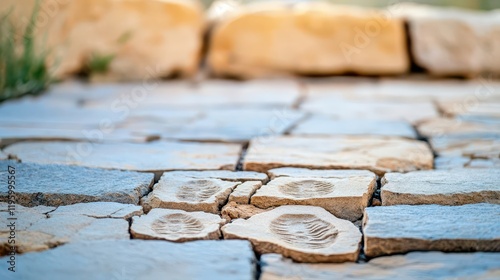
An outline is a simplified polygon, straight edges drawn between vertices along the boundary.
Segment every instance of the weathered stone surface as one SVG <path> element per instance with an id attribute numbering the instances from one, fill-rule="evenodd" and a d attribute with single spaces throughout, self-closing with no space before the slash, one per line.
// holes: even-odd
<path id="1" fill-rule="evenodd" d="M 181 242 L 197 240 L 219 239 L 221 235 L 220 226 L 225 222 L 217 215 L 201 212 L 188 212 L 180 210 L 160 209 L 152 209 L 148 214 L 138 217 L 133 217 L 130 231 L 133 238 L 140 239 L 158 239 L 177 242 Z"/>
<path id="2" fill-rule="evenodd" d="M 500 18 L 498 12 L 470 11 L 451 8 L 438 8 L 430 6 L 422 6 L 410 5 L 406 6 L 396 5 L 396 7 L 400 7 L 398 12 L 405 17 L 409 24 L 409 35 L 411 39 L 411 49 L 416 64 L 435 75 L 458 75 L 467 76 L 484 72 L 498 72 L 500 68 L 494 61 L 500 57 L 500 52 L 498 34 L 500 30 Z"/>
<path id="3" fill-rule="evenodd" d="M 233 201 L 240 204 L 249 204 L 250 200 L 250 198 L 262 185 L 262 183 L 257 181 L 247 181 L 237 186 L 234 190 L 230 195 L 229 198 L 229 202 Z"/>
<path id="4" fill-rule="evenodd" d="M 339 120 L 332 117 L 316 115 L 298 124 L 291 132 L 292 135 L 369 135 L 392 136 L 396 136 L 408 138 L 416 138 L 416 134 L 413 128 L 409 123 L 402 121 L 376 120 Z"/>
<path id="5" fill-rule="evenodd" d="M 440 137 L 444 135 L 448 136 L 459 137 L 461 136 L 466 137 L 474 136 L 477 137 L 492 136 L 496 136 L 500 137 L 500 124 L 490 124 L 477 122 L 467 121 L 461 119 L 441 118 L 437 118 L 425 122 L 418 125 L 417 129 L 422 136 L 429 137 Z"/>
<path id="6" fill-rule="evenodd" d="M 40 206 L 32 208 L 26 208 L 20 205 L 15 205 L 14 215 L 13 217 L 7 207 L 7 203 L 0 203 L 1 208 L 0 213 L 0 223 L 7 225 L 9 221 L 8 218 L 16 217 L 16 252 L 21 253 L 46 250 L 63 244 L 91 240 L 114 240 L 129 239 L 129 223 L 124 219 L 136 214 L 142 214 L 141 208 L 137 206 L 106 202 L 101 203 L 90 203 L 65 206 L 60 207 L 54 211 L 53 207 Z M 8 228 L 4 227 L 0 232 L 0 255 L 7 255 L 11 250 L 11 245 L 8 243 L 10 232 Z"/>
<path id="7" fill-rule="evenodd" d="M 470 158 L 458 156 L 440 156 L 435 158 L 434 164 L 434 168 L 440 170 L 452 169 L 459 168 L 464 168 L 471 160 Z"/>
<path id="8" fill-rule="evenodd" d="M 222 227 L 222 231 L 225 239 L 248 239 L 253 245 L 255 250 L 260 254 L 271 253 L 279 253 L 300 262 L 338 262 L 353 261 L 357 259 L 360 247 L 361 234 L 356 226 L 345 220 L 338 219 L 320 207 L 306 206 L 282 206 L 270 211 L 255 215 L 247 220 L 239 219 Z"/>
<path id="9" fill-rule="evenodd" d="M 406 173 L 386 173 L 382 181 L 381 197 L 383 205 L 410 204 L 408 205 L 428 204 L 457 205 L 479 203 L 483 202 L 500 204 L 500 172 L 492 172 L 487 169 L 476 170 L 470 169 L 454 169 L 450 170 L 438 170 L 418 171 Z"/>
<path id="10" fill-rule="evenodd" d="M 296 168 L 287 167 L 278 168 L 269 170 L 268 173 L 271 179 L 274 179 L 280 177 L 288 177 L 323 178 L 333 178 L 340 179 L 353 176 L 357 176 L 372 177 L 373 173 L 369 171 L 355 170 L 340 170 L 326 169 L 322 170 L 318 169 Z"/>
<path id="11" fill-rule="evenodd" d="M 413 140 L 395 138 L 351 136 L 347 137 L 313 137 L 284 136 L 268 138 L 264 141 L 252 140 L 244 162 L 244 170 L 265 171 L 270 169 L 284 166 L 326 169 L 367 169 L 379 174 L 390 171 L 399 171 L 404 172 L 422 169 L 433 169 L 433 155 L 429 148 L 424 142 Z"/>
<path id="12" fill-rule="evenodd" d="M 216 279 L 227 280 L 234 279 L 249 280 L 254 279 L 256 259 L 249 243 L 245 241 L 197 241 L 180 244 L 162 241 L 125 240 L 105 241 L 84 242 L 65 245 L 48 251 L 17 256 L 20 266 L 14 275 L 20 279 L 37 279 L 42 275 L 51 279 L 76 279 L 80 280 L 89 279 L 160 279 L 168 275 L 168 279 L 176 280 L 195 279 Z M 5 268 L 0 271 L 0 278 L 9 279 L 14 274 Z M 0 259 L 3 263 L 7 262 L 7 257 Z"/>
<path id="13" fill-rule="evenodd" d="M 484 251 L 500 251 L 500 221 L 499 217 L 500 205 L 492 204 L 470 204 L 459 206 L 423 205 L 415 206 L 403 205 L 366 208 L 363 222 L 364 242 L 365 254 L 370 257 L 414 251 L 434 251 L 457 252 Z M 432 217 L 423 221 L 424 217 Z"/>
<path id="14" fill-rule="evenodd" d="M 446 115 L 451 116 L 458 116 L 464 118 L 489 118 L 496 119 L 497 129 L 498 133 L 498 126 L 500 115 L 500 102 L 496 101 L 488 101 L 484 100 L 485 98 L 480 95 L 475 98 L 476 99 L 471 99 L 459 101 L 449 102 L 451 101 L 442 101 L 438 103 L 439 107 Z M 486 91 L 483 95 L 492 94 Z M 495 89 L 489 88 L 489 85 L 487 83 L 488 88 L 490 91 Z"/>
<path id="15" fill-rule="evenodd" d="M 468 137 L 440 136 L 442 137 L 435 137 L 430 139 L 430 143 L 434 151 L 441 156 L 461 156 L 475 158 L 500 158 L 500 137 L 493 136 L 477 138 L 479 137 Z"/>
<path id="16" fill-rule="evenodd" d="M 167 172 L 163 173 L 162 178 L 176 179 L 180 177 L 190 178 L 197 179 L 219 179 L 227 181 L 240 181 L 244 182 L 249 181 L 258 181 L 263 182 L 267 181 L 268 177 L 265 173 L 260 173 L 249 171 L 241 171 L 217 170 L 207 170 L 205 171 L 175 171 Z"/>
<path id="17" fill-rule="evenodd" d="M 109 169 L 116 169 L 140 171 L 159 171 L 181 169 L 234 169 L 241 149 L 240 145 L 229 144 L 188 143 L 162 141 L 145 144 L 131 143 L 92 143 L 80 142 L 76 143 L 62 142 L 22 142 L 6 147 L 5 152 L 13 155 L 24 162 L 76 165 Z"/>
<path id="18" fill-rule="evenodd" d="M 16 203 L 25 206 L 31 207 L 41 205 L 58 206 L 86 202 L 104 201 L 131 204 L 138 204 L 140 199 L 149 192 L 153 184 L 154 174 L 125 171 L 96 169 L 73 166 L 26 163 L 21 163 L 13 161 L 0 161 L 0 176 L 7 177 L 8 173 L 8 166 L 15 168 L 16 174 L 16 179 L 18 184 L 15 190 L 16 194 Z M 0 190 L 0 201 L 7 202 L 8 198 L 7 187 L 4 190 Z"/>
<path id="19" fill-rule="evenodd" d="M 228 222 L 234 219 L 247 219 L 254 215 L 262 213 L 274 209 L 273 207 L 266 209 L 262 209 L 258 208 L 253 205 L 249 204 L 239 204 L 233 201 L 229 201 L 221 210 L 221 216 Z"/>
<path id="20" fill-rule="evenodd" d="M 367 174 L 363 171 L 356 172 L 350 171 L 346 171 L 343 175 L 340 169 L 336 178 L 308 177 L 280 177 L 272 180 L 267 184 L 261 187 L 251 198 L 251 203 L 260 208 L 266 208 L 271 206 L 290 205 L 305 205 L 318 206 L 323 208 L 339 218 L 354 221 L 362 217 L 364 208 L 368 206 L 371 198 L 376 188 L 376 176 L 372 173 Z"/>
<path id="21" fill-rule="evenodd" d="M 220 208 L 224 205 L 233 189 L 242 182 L 225 181 L 218 179 L 203 179 L 162 177 L 158 183 L 154 185 L 153 190 L 149 195 L 140 201 L 147 213 L 154 208 L 163 208 L 178 209 L 188 211 L 202 211 L 212 213 L 219 213 Z"/>
<path id="22" fill-rule="evenodd" d="M 261 280 L 313 279 L 323 280 L 338 279 L 367 279 L 378 280 L 390 278 L 407 279 L 465 279 L 470 278 L 486 280 L 496 278 L 500 272 L 500 254 L 494 253 L 463 253 L 421 252 L 414 252 L 410 254 L 375 258 L 366 263 L 354 264 L 350 263 L 338 264 L 303 264 L 295 263 L 276 254 L 266 254 L 261 256 L 262 268 Z"/>
<path id="23" fill-rule="evenodd" d="M 325 3 L 312 2 L 306 3 L 261 3 L 243 6 L 228 14 L 216 24 L 210 39 L 210 48 L 208 59 L 211 68 L 216 74 L 246 77 L 277 75 L 289 73 L 302 74 L 336 74 L 350 72 L 365 74 L 394 74 L 405 73 L 409 67 L 409 59 L 407 54 L 403 20 L 388 16 L 385 12 L 345 6 L 336 6 Z M 345 32 L 340 32 L 333 26 L 341 26 Z"/>
<path id="24" fill-rule="evenodd" d="M 330 116 L 338 119 L 353 120 L 351 119 L 362 120 L 383 120 L 404 121 L 412 123 L 417 123 L 424 120 L 438 117 L 438 113 L 432 102 L 405 102 L 383 101 L 350 101 L 340 100 L 336 95 L 329 95 L 320 97 L 307 99 L 300 108 L 306 111 Z"/>

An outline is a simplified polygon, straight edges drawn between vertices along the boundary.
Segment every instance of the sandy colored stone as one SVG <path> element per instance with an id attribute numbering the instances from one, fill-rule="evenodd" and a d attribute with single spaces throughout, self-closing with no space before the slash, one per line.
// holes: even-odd
<path id="1" fill-rule="evenodd" d="M 404 172 L 422 169 L 433 169 L 433 154 L 425 142 L 395 138 L 350 136 L 346 137 L 315 137 L 283 136 L 269 138 L 264 141 L 252 140 L 244 160 L 244 169 L 263 172 L 273 168 L 288 166 L 289 167 L 300 167 L 320 169 L 366 169 L 381 174 L 391 171 L 399 171 Z"/>
<path id="2" fill-rule="evenodd" d="M 402 204 L 417 205 L 424 204 L 457 205 L 479 203 L 491 203 L 500 204 L 500 172 L 493 172 L 487 169 L 475 169 L 465 169 L 437 170 L 418 171 L 406 173 L 386 173 L 382 179 L 381 198 L 384 206 Z"/>
<path id="3" fill-rule="evenodd" d="M 40 205 L 57 206 L 73 204 L 83 202 L 92 202 L 101 201 L 116 202 L 128 204 L 138 204 L 140 199 L 150 191 L 153 184 L 154 174 L 125 171 L 96 169 L 73 166 L 27 163 L 21 163 L 9 160 L 10 161 L 0 161 L 0 176 L 8 177 L 8 166 L 15 168 L 17 185 L 16 191 L 16 203 L 25 206 L 31 207 Z M 0 201 L 7 202 L 8 198 L 7 188 L 0 191 Z"/>
<path id="4" fill-rule="evenodd" d="M 225 222 L 217 215 L 201 212 L 188 212 L 180 210 L 160 209 L 152 209 L 148 214 L 138 217 L 133 217 L 130 231 L 133 238 L 138 239 L 157 239 L 178 242 L 183 242 L 197 240 L 219 239 L 221 235 L 220 226 Z"/>
<path id="5" fill-rule="evenodd" d="M 261 208 L 267 208 L 272 206 L 289 205 L 303 205 L 318 206 L 323 208 L 339 218 L 354 221 L 362 217 L 364 209 L 369 205 L 372 195 L 376 188 L 376 176 L 372 173 L 367 175 L 362 171 L 358 174 L 348 171 L 343 175 L 340 170 L 337 178 L 305 177 L 280 177 L 272 180 L 267 184 L 261 187 L 251 198 L 251 204 Z"/>
<path id="6" fill-rule="evenodd" d="M 135 215 L 142 215 L 142 210 L 139 206 L 107 202 L 90 203 L 62 206 L 56 209 L 52 207 L 42 206 L 28 208 L 15 204 L 14 217 L 8 209 L 7 203 L 0 203 L 1 208 L 0 215 L 0 222 L 5 225 L 12 221 L 7 218 L 16 217 L 16 251 L 19 253 L 47 250 L 54 247 L 68 243 L 95 240 L 126 240 L 130 238 L 129 231 L 129 223 L 125 219 Z M 5 255 L 10 253 L 11 246 L 8 242 L 10 234 L 8 227 L 0 228 L 0 255 Z"/>
<path id="7" fill-rule="evenodd" d="M 474 136 L 478 137 L 489 136 L 494 136 L 496 135 L 500 137 L 500 124 L 492 124 L 477 122 L 468 121 L 460 119 L 444 118 L 437 118 L 435 119 L 429 120 L 418 125 L 417 129 L 422 136 L 429 137 L 440 137 L 444 135 L 457 137 L 462 136 L 467 137 Z"/>
<path id="8" fill-rule="evenodd" d="M 39 279 L 41 275 L 50 279 L 74 279 L 78 280 L 93 279 L 160 279 L 168 275 L 168 280 L 203 279 L 214 279 L 227 280 L 234 279 L 249 280 L 253 279 L 256 272 L 255 257 L 248 242 L 232 240 L 228 241 L 199 241 L 183 243 L 182 244 L 170 242 L 150 240 L 119 240 L 114 241 L 102 241 L 84 242 L 65 245 L 48 251 L 17 256 L 18 264 L 24 264 L 13 273 L 5 268 L 0 271 L 0 279 L 11 279 L 13 274 L 20 279 Z M 7 257 L 0 259 L 3 263 L 7 262 Z M 31 268 L 23 270 L 22 266 Z"/>
<path id="9" fill-rule="evenodd" d="M 500 158 L 500 137 L 494 136 L 474 137 L 476 136 L 466 137 L 442 136 L 431 138 L 429 141 L 434 151 L 441 156 L 461 156 L 475 158 Z"/>
<path id="10" fill-rule="evenodd" d="M 240 204 L 249 204 L 250 202 L 250 197 L 262 186 L 262 182 L 252 181 L 247 181 L 237 186 L 234 190 L 230 195 L 229 198 L 229 202 L 233 201 Z"/>
<path id="11" fill-rule="evenodd" d="M 90 143 L 78 142 L 74 143 L 68 142 L 24 142 L 11 145 L 6 148 L 5 152 L 13 155 L 24 162 L 30 162 L 48 164 L 58 164 L 75 165 L 108 169 L 117 169 L 139 171 L 161 171 L 179 169 L 234 169 L 239 156 L 241 146 L 234 144 L 183 143 L 179 142 L 159 141 L 145 144 L 131 143 Z"/>
<path id="12" fill-rule="evenodd" d="M 459 206 L 423 205 L 414 206 L 406 205 L 375 207 L 366 208 L 363 222 L 364 244 L 365 254 L 370 257 L 383 255 L 404 253 L 412 251 L 440 251 L 449 252 L 500 251 L 500 205 L 492 204 L 470 204 Z"/>
<path id="13" fill-rule="evenodd" d="M 432 74 L 441 76 L 445 75 L 452 76 L 469 76 L 484 72 L 498 72 L 500 68 L 495 62 L 500 58 L 500 41 L 498 37 L 500 30 L 500 14 L 495 11 L 490 12 L 466 10 L 455 8 L 440 8 L 431 6 L 409 5 L 398 5 L 393 8 L 398 10 L 396 14 L 400 14 L 407 19 L 412 53 L 415 63 Z"/>
<path id="14" fill-rule="evenodd" d="M 202 211 L 210 213 L 218 214 L 222 206 L 224 205 L 233 189 L 242 182 L 225 181 L 218 179 L 208 179 L 176 178 L 162 177 L 158 183 L 154 185 L 153 190 L 149 195 L 141 200 L 141 203 L 147 213 L 154 208 L 161 208 L 178 209 L 188 211 Z"/>
<path id="15" fill-rule="evenodd" d="M 417 136 L 413 128 L 410 123 L 402 121 L 378 120 L 340 120 L 330 117 L 318 115 L 314 115 L 313 117 L 299 123 L 291 132 L 292 135 L 331 135 L 335 136 L 344 135 L 368 135 L 391 136 L 410 138 L 416 138 Z"/>
<path id="16" fill-rule="evenodd" d="M 220 179 L 226 181 L 239 181 L 243 182 L 250 181 L 258 181 L 263 182 L 267 181 L 268 177 L 265 173 L 261 173 L 249 171 L 240 171 L 218 170 L 208 170 L 204 171 L 179 171 L 163 172 L 162 178 L 176 179 L 180 177 L 190 178 L 197 179 Z"/>
<path id="17" fill-rule="evenodd" d="M 320 207 L 308 206 L 282 206 L 272 210 L 252 216 L 248 220 L 238 219 L 222 227 L 222 231 L 225 239 L 247 239 L 253 244 L 254 250 L 260 254 L 271 253 L 278 253 L 291 258 L 299 262 L 341 262 L 357 260 L 360 247 L 361 235 L 358 228 L 348 221 L 337 218 Z"/>
<path id="18" fill-rule="evenodd" d="M 217 75 L 224 75 L 244 77 L 252 77 L 288 74 L 338 74 L 350 72 L 372 75 L 405 73 L 409 68 L 409 60 L 407 52 L 403 20 L 392 17 L 383 11 L 344 6 L 337 6 L 322 2 L 282 3 L 268 3 L 262 2 L 247 5 L 237 8 L 218 21 L 211 34 L 208 61 L 211 68 Z"/>
<path id="19" fill-rule="evenodd" d="M 486 280 L 496 278 L 500 273 L 500 253 L 462 253 L 458 254 L 437 252 L 414 252 L 410 254 L 375 258 L 366 263 L 320 264 L 299 264 L 276 254 L 266 254 L 261 256 L 262 268 L 261 280 L 316 279 L 320 280 L 341 279 L 368 279 L 377 280 L 390 278 L 407 279 L 466 279 L 470 278 Z"/>
<path id="20" fill-rule="evenodd" d="M 230 201 L 222 208 L 221 213 L 222 218 L 229 222 L 234 219 L 247 219 L 254 215 L 262 213 L 274 209 L 274 207 L 263 209 L 258 208 L 253 205 L 249 204 L 239 204 L 233 201 Z"/>

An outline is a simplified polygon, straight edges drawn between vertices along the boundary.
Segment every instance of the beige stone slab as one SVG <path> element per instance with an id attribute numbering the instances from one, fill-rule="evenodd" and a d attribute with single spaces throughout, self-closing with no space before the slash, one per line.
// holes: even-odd
<path id="1" fill-rule="evenodd" d="M 22 253 L 45 250 L 68 243 L 96 240 L 127 240 L 130 238 L 129 231 L 129 223 L 125 219 L 134 215 L 138 215 L 142 214 L 142 210 L 139 206 L 114 203 L 93 203 L 79 204 L 59 207 L 55 211 L 53 207 L 40 206 L 31 208 L 24 207 L 15 204 L 14 216 L 8 210 L 7 203 L 1 203 L 2 211 L 0 211 L 0 222 L 6 225 L 10 222 L 9 218 L 15 217 L 16 227 L 16 252 Z M 10 235 L 10 230 L 6 227 L 0 230 L 0 255 L 6 255 L 10 253 L 10 246 L 8 242 Z"/>
<path id="2" fill-rule="evenodd" d="M 234 190 L 230 195 L 229 198 L 229 202 L 233 201 L 239 204 L 249 204 L 250 202 L 250 197 L 262 186 L 262 182 L 256 181 L 247 181 L 237 186 Z"/>
<path id="3" fill-rule="evenodd" d="M 459 206 L 423 205 L 414 206 L 406 205 L 375 207 L 366 208 L 363 222 L 364 244 L 364 249 L 367 256 L 372 257 L 384 255 L 404 253 L 412 251 L 438 251 L 451 252 L 500 251 L 500 205 L 494 204 L 468 204 Z"/>
<path id="4" fill-rule="evenodd" d="M 168 178 L 170 177 L 162 177 L 158 183 L 153 187 L 153 191 L 146 197 L 140 201 L 147 213 L 154 208 L 161 208 L 176 209 L 188 211 L 202 211 L 217 214 L 222 206 L 227 201 L 230 194 L 233 190 L 240 182 L 226 181 L 218 179 Z"/>
<path id="5" fill-rule="evenodd" d="M 341 175 L 337 178 L 303 177 L 280 177 L 272 180 L 267 184 L 261 187 L 251 198 L 251 204 L 261 208 L 284 205 L 303 205 L 318 206 L 323 208 L 339 218 L 354 221 L 362 217 L 364 208 L 368 206 L 372 196 L 376 188 L 376 177 L 373 173 L 367 176 L 350 176 L 348 173 L 343 176 Z"/>
<path id="6" fill-rule="evenodd" d="M 402 204 L 417 205 L 424 204 L 457 205 L 479 203 L 493 203 L 500 204 L 500 172 L 486 169 L 472 169 L 465 168 L 461 169 L 417 171 L 406 173 L 386 173 L 382 180 L 381 197 L 383 206 Z"/>
<path id="7" fill-rule="evenodd" d="M 247 220 L 239 219 L 222 227 L 222 231 L 225 239 L 248 239 L 259 254 L 272 253 L 278 253 L 291 258 L 299 262 L 335 262 L 356 261 L 360 248 L 361 234 L 358 228 L 348 221 L 337 218 L 320 207 L 306 206 L 282 206 L 270 211 L 255 215 Z"/>
<path id="8" fill-rule="evenodd" d="M 133 238 L 138 239 L 157 239 L 178 242 L 183 242 L 197 240 L 219 239 L 221 235 L 220 228 L 224 221 L 217 215 L 201 212 L 188 212 L 180 210 L 160 209 L 152 209 L 148 214 L 138 217 L 133 217 L 130 231 Z"/>
<path id="9" fill-rule="evenodd" d="M 313 137 L 284 136 L 269 138 L 264 141 L 252 140 L 244 160 L 244 170 L 265 171 L 273 168 L 282 167 L 300 167 L 320 169 L 366 169 L 379 174 L 391 171 L 400 171 L 404 172 L 422 169 L 433 169 L 433 154 L 425 142 L 396 138 L 372 137 Z"/>
<path id="10" fill-rule="evenodd" d="M 468 137 L 473 136 L 479 137 L 488 136 L 494 136 L 496 135 L 500 137 L 500 124 L 491 124 L 464 120 L 456 118 L 438 118 L 429 120 L 422 123 L 417 126 L 417 130 L 422 136 L 429 137 L 439 137 L 444 135 L 457 137 L 462 136 Z"/>
<path id="11" fill-rule="evenodd" d="M 414 252 L 410 254 L 375 258 L 366 263 L 322 264 L 299 264 L 276 254 L 266 254 L 261 256 L 262 268 L 261 280 L 313 279 L 324 280 L 339 279 L 365 279 L 378 280 L 390 278 L 395 279 L 441 279 L 445 280 L 474 278 L 484 280 L 496 278 L 500 273 L 500 253 L 453 253 L 431 252 Z"/>
<path id="12" fill-rule="evenodd" d="M 317 169 L 297 168 L 283 167 L 269 170 L 268 173 L 271 179 L 274 179 L 280 177 L 286 177 L 323 178 L 335 178 L 340 179 L 348 177 L 372 177 L 373 173 L 369 171 L 361 170 L 341 170 L 325 169 L 323 170 Z"/>
<path id="13" fill-rule="evenodd" d="M 475 158 L 500 158 L 500 137 L 491 136 L 478 138 L 479 137 L 464 137 L 442 136 L 432 138 L 429 140 L 433 150 L 437 152 L 438 155 L 443 156 L 461 156 Z"/>
<path id="14" fill-rule="evenodd" d="M 384 11 L 345 6 L 336 6 L 325 2 L 271 3 L 260 2 L 242 6 L 229 13 L 217 22 L 211 35 L 208 61 L 211 68 L 217 75 L 227 75 L 245 77 L 273 76 L 287 74 L 340 74 L 350 72 L 369 75 L 406 73 L 409 68 L 409 60 L 406 48 L 404 24 L 401 19 L 391 17 Z M 341 30 L 335 27 L 341 25 Z"/>
<path id="15" fill-rule="evenodd" d="M 367 120 L 339 120 L 332 117 L 319 115 L 315 115 L 299 123 L 291 132 L 292 135 L 330 135 L 334 136 L 345 135 L 365 135 L 388 136 L 411 138 L 416 138 L 417 136 L 413 128 L 410 123 L 402 121 Z"/>
<path id="16" fill-rule="evenodd" d="M 218 170 L 207 170 L 205 171 L 178 171 L 164 172 L 161 178 L 168 178 L 175 179 L 181 177 L 191 178 L 198 179 L 220 179 L 226 181 L 240 181 L 244 182 L 249 181 L 257 181 L 264 182 L 268 180 L 267 174 L 249 171 L 240 171 Z"/>
<path id="17" fill-rule="evenodd" d="M 247 219 L 254 215 L 262 213 L 274 209 L 274 207 L 269 208 L 265 209 L 261 209 L 250 204 L 239 204 L 233 201 L 229 201 L 221 210 L 221 216 L 228 222 L 234 219 Z"/>
<path id="18" fill-rule="evenodd" d="M 69 142 L 22 142 L 7 147 L 4 151 L 25 162 L 75 165 L 108 169 L 116 169 L 142 171 L 160 171 L 180 169 L 196 170 L 205 169 L 234 169 L 241 149 L 240 145 L 229 144 L 188 143 L 164 141 L 143 144 L 129 143 L 93 143 L 79 142 L 75 143 Z"/>

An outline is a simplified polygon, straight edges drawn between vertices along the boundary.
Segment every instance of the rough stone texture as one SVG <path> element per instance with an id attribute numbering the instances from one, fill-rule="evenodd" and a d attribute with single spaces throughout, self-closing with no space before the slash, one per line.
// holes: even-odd
<path id="1" fill-rule="evenodd" d="M 363 170 L 356 174 L 351 171 L 347 171 L 344 175 L 340 170 L 337 178 L 305 177 L 281 177 L 274 179 L 267 184 L 261 187 L 251 198 L 251 203 L 260 208 L 266 208 L 271 206 L 290 205 L 305 205 L 318 206 L 323 208 L 339 218 L 354 221 L 362 217 L 364 208 L 368 206 L 371 198 L 376 188 L 376 178 L 375 174 L 371 173 L 367 175 Z"/>
<path id="2" fill-rule="evenodd" d="M 430 139 L 430 143 L 434 151 L 441 156 L 461 156 L 475 158 L 500 158 L 500 137 L 465 137 L 443 136 L 441 137 L 435 137 Z"/>
<path id="3" fill-rule="evenodd" d="M 332 117 L 316 115 L 298 124 L 291 132 L 292 135 L 369 135 L 392 136 L 396 136 L 408 138 L 416 138 L 416 134 L 413 128 L 409 123 L 402 121 L 376 120 L 339 120 Z"/>
<path id="4" fill-rule="evenodd" d="M 229 202 L 233 201 L 240 204 L 249 204 L 250 202 L 250 198 L 262 185 L 262 183 L 257 181 L 247 181 L 237 186 L 234 190 L 230 195 L 229 198 Z"/>
<path id="5" fill-rule="evenodd" d="M 466 121 L 461 119 L 441 118 L 437 118 L 425 122 L 419 125 L 417 129 L 422 136 L 429 137 L 440 137 L 444 135 L 448 136 L 459 137 L 461 136 L 466 137 L 474 136 L 477 137 L 492 136 L 496 136 L 500 137 L 500 124 L 491 124 L 476 122 Z"/>
<path id="6" fill-rule="evenodd" d="M 467 76 L 484 72 L 499 72 L 500 68 L 495 62 L 500 58 L 500 51 L 498 35 L 500 31 L 500 22 L 498 12 L 470 11 L 453 8 L 438 8 L 430 6 L 406 5 L 396 5 L 399 14 L 403 15 L 409 23 L 409 35 L 411 39 L 411 49 L 416 64 L 435 75 L 458 75 Z"/>
<path id="7" fill-rule="evenodd" d="M 242 182 L 251 181 L 258 181 L 263 182 L 267 181 L 268 177 L 265 173 L 260 173 L 249 171 L 239 171 L 217 170 L 208 170 L 206 171 L 177 171 L 167 172 L 163 173 L 162 178 L 176 179 L 180 177 L 190 178 L 197 179 L 219 179 L 227 181 L 244 181 Z"/>
<path id="8" fill-rule="evenodd" d="M 500 204 L 500 172 L 493 172 L 487 169 L 478 170 L 468 169 L 454 169 L 450 170 L 436 170 L 409 172 L 405 174 L 399 173 L 386 173 L 382 181 L 381 197 L 383 206 L 389 205 L 406 204 L 414 205 L 423 204 L 457 205 L 479 203 L 483 202 Z"/>
<path id="9" fill-rule="evenodd" d="M 335 262 L 356 261 L 360 248 L 361 234 L 358 228 L 348 221 L 339 219 L 319 207 L 307 206 L 282 206 L 270 211 L 255 215 L 247 220 L 239 219 L 222 227 L 222 231 L 225 239 L 247 239 L 253 244 L 254 248 L 259 254 L 272 253 L 279 253 L 300 262 Z"/>
<path id="10" fill-rule="evenodd" d="M 221 216 L 228 222 L 234 219 L 247 219 L 254 215 L 262 213 L 274 209 L 273 207 L 266 209 L 262 209 L 258 208 L 253 205 L 249 204 L 239 204 L 233 201 L 229 201 L 221 210 Z"/>
<path id="11" fill-rule="evenodd" d="M 228 144 L 188 143 L 160 141 L 146 144 L 126 143 L 90 143 L 80 142 L 76 143 L 62 142 L 24 142 L 11 145 L 4 149 L 6 153 L 13 155 L 24 162 L 76 165 L 109 169 L 116 169 L 140 171 L 161 171 L 179 169 L 234 169 L 241 149 L 240 145 Z"/>
<path id="12" fill-rule="evenodd" d="M 46 250 L 63 244 L 91 240 L 112 240 L 129 239 L 129 225 L 125 218 L 142 214 L 141 208 L 137 206 L 107 202 L 79 204 L 60 207 L 54 211 L 53 207 L 40 206 L 32 208 L 26 208 L 20 205 L 15 205 L 15 209 L 14 216 L 10 215 L 7 207 L 7 203 L 0 203 L 1 208 L 0 213 L 0 222 L 5 225 L 12 221 L 7 219 L 13 217 L 17 218 L 16 223 L 16 252 L 21 253 Z M 0 255 L 5 255 L 10 252 L 11 246 L 8 242 L 10 234 L 6 226 L 0 230 Z"/>
<path id="13" fill-rule="evenodd" d="M 404 255 L 390 256 L 373 259 L 366 263 L 354 264 L 350 263 L 338 264 L 297 264 L 276 254 L 268 254 L 261 256 L 262 268 L 261 280 L 314 279 L 322 280 L 341 279 L 367 279 L 371 280 L 394 279 L 467 279 L 471 278 L 484 280 L 497 278 L 500 273 L 500 254 L 494 253 L 467 253 L 457 254 L 437 252 L 414 252 Z"/>
<path id="14" fill-rule="evenodd" d="M 434 165 L 435 169 L 442 170 L 460 168 L 464 168 L 471 160 L 470 158 L 458 156 L 447 156 L 441 157 L 441 156 L 435 158 Z"/>
<path id="15" fill-rule="evenodd" d="M 149 195 L 140 201 L 147 213 L 154 208 L 163 208 L 178 209 L 188 211 L 202 211 L 217 214 L 226 201 L 233 190 L 240 182 L 226 181 L 218 179 L 203 179 L 162 177 L 158 183 L 154 185 L 153 190 Z"/>
<path id="16" fill-rule="evenodd" d="M 232 279 L 251 280 L 256 272 L 254 254 L 249 243 L 245 241 L 195 241 L 181 244 L 163 241 L 123 240 L 118 241 L 100 241 L 76 243 L 63 246 L 48 251 L 17 256 L 20 266 L 15 273 L 15 277 L 21 279 L 39 279 L 40 275 L 52 279 L 160 279 L 168 275 L 168 279 L 174 280 L 197 279 L 215 279 L 228 280 Z M 5 268 L 0 271 L 0 278 L 9 279 L 14 274 Z M 7 261 L 7 257 L 0 259 L 3 264 Z"/>
<path id="17" fill-rule="evenodd" d="M 0 161 L 0 176 L 7 177 L 8 173 L 8 166 L 15 167 L 17 184 L 16 193 L 16 203 L 25 206 L 31 207 L 41 205 L 58 206 L 86 202 L 105 201 L 129 204 L 138 204 L 140 199 L 149 192 L 153 184 L 154 174 L 125 171 L 96 169 L 73 166 L 36 164 L 32 163 L 22 163 L 10 161 Z M 0 201 L 7 202 L 8 198 L 7 188 L 0 190 Z"/>
<path id="18" fill-rule="evenodd" d="M 201 212 L 188 212 L 180 210 L 152 209 L 148 214 L 138 217 L 133 217 L 130 231 L 133 238 L 140 239 L 158 239 L 177 242 L 181 242 L 197 240 L 219 239 L 221 235 L 220 226 L 225 222 L 217 215 Z"/>
<path id="19" fill-rule="evenodd" d="M 348 137 L 312 137 L 285 136 L 269 138 L 264 141 L 252 140 L 244 161 L 244 170 L 265 171 L 273 168 L 287 166 L 326 169 L 367 169 L 379 174 L 390 171 L 397 171 L 404 172 L 422 169 L 433 169 L 433 156 L 431 150 L 424 142 L 413 140 L 394 138 L 352 136 Z"/>
<path id="20" fill-rule="evenodd" d="M 304 74 L 336 74 L 350 72 L 362 74 L 394 74 L 405 73 L 409 68 L 409 60 L 406 50 L 406 44 L 403 20 L 393 17 L 382 11 L 343 6 L 337 6 L 324 3 L 308 2 L 310 3 L 256 3 L 244 6 L 229 13 L 216 24 L 210 38 L 210 48 L 208 56 L 209 65 L 216 74 L 246 77 L 277 75 L 289 73 Z M 340 26 L 347 32 L 340 32 L 333 26 Z"/>
<path id="21" fill-rule="evenodd" d="M 492 204 L 470 204 L 459 206 L 423 205 L 415 206 L 403 205 L 366 208 L 363 222 L 364 242 L 364 249 L 367 256 L 372 257 L 383 255 L 403 253 L 413 251 L 442 251 L 447 252 L 500 251 L 500 205 Z"/>

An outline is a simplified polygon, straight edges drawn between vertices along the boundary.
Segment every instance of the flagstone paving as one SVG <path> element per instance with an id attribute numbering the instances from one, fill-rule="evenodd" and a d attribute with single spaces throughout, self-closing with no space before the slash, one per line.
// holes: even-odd
<path id="1" fill-rule="evenodd" d="M 254 181 L 247 181 L 237 186 L 234 190 L 230 195 L 229 198 L 229 202 L 233 201 L 239 204 L 248 204 L 250 203 L 250 199 L 255 193 L 262 185 L 262 182 Z"/>

